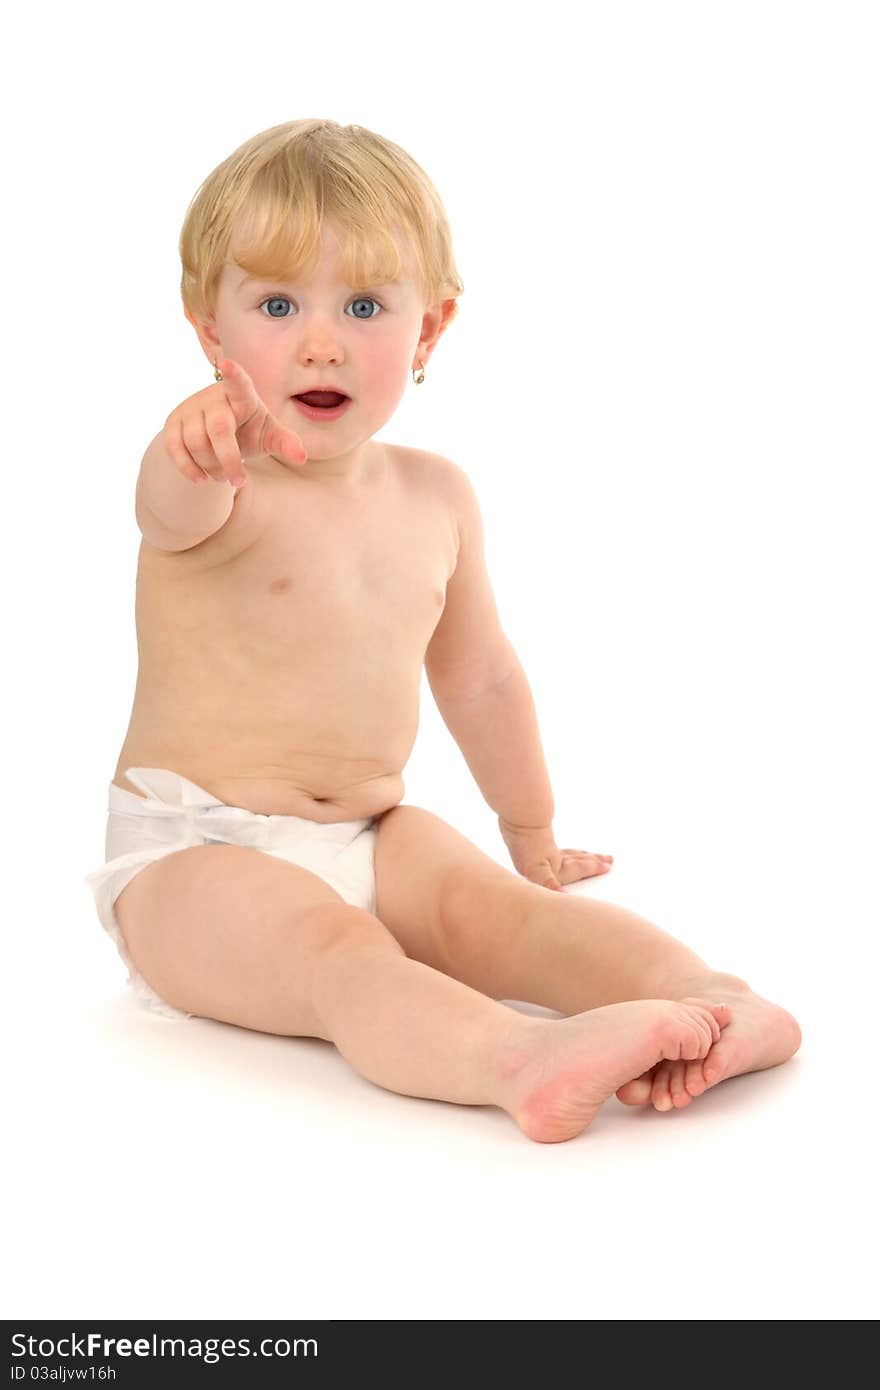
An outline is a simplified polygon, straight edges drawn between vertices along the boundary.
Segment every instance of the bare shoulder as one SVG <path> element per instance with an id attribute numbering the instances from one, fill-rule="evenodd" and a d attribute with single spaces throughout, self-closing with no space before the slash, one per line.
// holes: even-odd
<path id="1" fill-rule="evenodd" d="M 462 466 L 448 457 L 433 453 L 427 455 L 435 472 L 436 486 L 443 497 L 454 524 L 458 548 L 464 537 L 475 537 L 478 543 L 482 544 L 483 523 L 478 495 L 470 476 Z"/>
<path id="2" fill-rule="evenodd" d="M 464 470 L 450 458 L 435 452 L 410 446 L 390 446 L 395 468 L 405 487 L 411 490 L 435 525 L 439 523 L 451 549 L 451 561 L 453 568 L 460 545 L 462 524 L 468 513 L 471 486 Z"/>
<path id="3" fill-rule="evenodd" d="M 467 500 L 467 494 L 472 488 L 464 469 L 451 459 L 438 453 L 409 446 L 390 446 L 394 452 L 395 462 L 401 477 L 409 480 L 412 486 L 417 486 L 424 490 L 433 500 L 451 510 L 456 517 Z"/>
<path id="4" fill-rule="evenodd" d="M 455 466 L 439 454 L 413 446 L 387 443 L 385 447 L 393 467 L 402 481 L 408 481 L 415 485 L 419 484 L 430 487 L 442 486 L 446 473 Z"/>

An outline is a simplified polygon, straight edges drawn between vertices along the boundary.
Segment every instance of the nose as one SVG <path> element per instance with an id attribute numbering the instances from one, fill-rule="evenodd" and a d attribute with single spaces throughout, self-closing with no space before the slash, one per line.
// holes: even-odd
<path id="1" fill-rule="evenodd" d="M 300 361 L 305 365 L 320 363 L 338 365 L 343 359 L 342 349 L 337 337 L 327 325 L 321 326 L 314 322 L 304 331 L 300 345 Z"/>
<path id="2" fill-rule="evenodd" d="M 305 366 L 318 363 L 336 365 L 340 364 L 342 360 L 342 355 L 340 351 L 334 348 L 323 350 L 314 349 L 302 350 L 301 360 Z"/>

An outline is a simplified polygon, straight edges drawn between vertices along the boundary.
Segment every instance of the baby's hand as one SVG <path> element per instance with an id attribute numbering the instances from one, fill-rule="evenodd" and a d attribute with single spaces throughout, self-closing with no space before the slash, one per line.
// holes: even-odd
<path id="1" fill-rule="evenodd" d="M 224 379 L 187 398 L 167 417 L 163 432 L 163 442 L 174 464 L 185 477 L 196 483 L 212 479 L 238 487 L 246 483 L 243 459 L 282 455 L 278 461 L 300 465 L 309 457 L 298 435 L 278 422 L 261 400 L 248 373 L 235 361 L 225 358 L 218 365 Z"/>
<path id="2" fill-rule="evenodd" d="M 516 826 L 499 815 L 498 824 L 516 869 L 521 875 L 540 885 L 555 891 L 562 891 L 562 886 L 608 872 L 612 868 L 613 856 L 574 849 L 559 849 L 556 844 L 552 824 L 544 827 L 530 827 Z"/>

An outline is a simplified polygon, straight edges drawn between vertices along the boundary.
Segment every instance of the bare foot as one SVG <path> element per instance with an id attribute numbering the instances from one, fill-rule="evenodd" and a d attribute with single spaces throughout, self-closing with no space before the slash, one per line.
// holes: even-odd
<path id="1" fill-rule="evenodd" d="M 616 1090 L 663 1059 L 704 1059 L 731 1019 L 727 1003 L 713 1004 L 700 1001 L 640 1000 L 601 1007 L 560 1020 L 537 1020 L 529 1053 L 520 1056 L 505 1079 L 506 1090 L 501 1104 L 529 1137 L 539 1142 L 552 1143 L 571 1139 L 588 1126 L 601 1106 Z"/>
<path id="2" fill-rule="evenodd" d="M 754 993 L 742 978 L 728 975 L 714 975 L 705 980 L 693 982 L 703 996 L 727 1002 L 731 1009 L 731 1022 L 706 1058 L 687 1061 L 663 1061 L 617 1090 L 618 1100 L 627 1105 L 653 1105 L 659 1112 L 685 1108 L 691 1101 L 719 1082 L 736 1075 L 779 1065 L 790 1058 L 801 1046 L 801 1032 L 796 1020 L 785 1010 Z"/>

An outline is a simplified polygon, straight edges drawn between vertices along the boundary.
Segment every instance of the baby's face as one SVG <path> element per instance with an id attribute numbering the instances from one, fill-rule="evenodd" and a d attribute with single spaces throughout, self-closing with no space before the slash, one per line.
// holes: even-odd
<path id="1" fill-rule="evenodd" d="M 386 424 L 399 403 L 418 357 L 424 329 L 426 340 L 434 318 L 425 319 L 426 312 L 406 248 L 401 243 L 405 274 L 397 282 L 365 290 L 347 285 L 342 278 L 339 241 L 329 225 L 323 231 L 319 264 L 311 280 L 300 284 L 251 280 L 235 261 L 226 261 L 219 285 L 216 312 L 206 335 L 203 324 L 196 325 L 206 353 L 236 359 L 251 377 L 265 406 L 300 437 L 311 459 L 329 459 L 348 453 Z M 336 388 L 350 397 L 352 403 L 336 421 L 310 420 L 290 398 L 317 386 Z"/>

